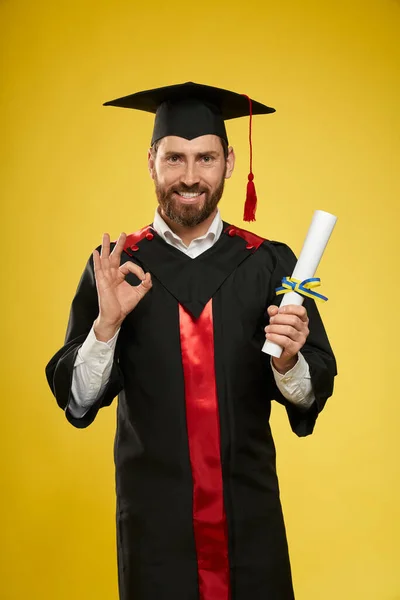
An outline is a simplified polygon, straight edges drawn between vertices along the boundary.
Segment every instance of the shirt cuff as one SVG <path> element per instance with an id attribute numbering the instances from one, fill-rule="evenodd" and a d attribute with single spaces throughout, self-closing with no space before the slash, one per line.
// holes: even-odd
<path id="1" fill-rule="evenodd" d="M 285 384 L 289 384 L 305 379 L 311 379 L 309 370 L 309 366 L 303 355 L 299 351 L 298 355 L 298 359 L 296 363 L 290 370 L 283 374 L 276 370 L 273 364 L 272 356 L 271 359 L 271 367 L 273 371 L 276 382 Z"/>
<path id="2" fill-rule="evenodd" d="M 120 328 L 111 339 L 106 342 L 97 340 L 93 326 L 92 327 L 87 337 L 78 351 L 76 360 L 74 366 L 76 366 L 85 363 L 94 370 L 98 367 L 102 367 L 114 352 Z"/>
<path id="3" fill-rule="evenodd" d="M 297 363 L 289 371 L 284 374 L 279 373 L 274 367 L 271 356 L 271 366 L 277 387 L 283 396 L 290 402 L 303 409 L 307 409 L 312 405 L 315 400 L 312 385 L 309 366 L 303 355 L 299 351 Z"/>

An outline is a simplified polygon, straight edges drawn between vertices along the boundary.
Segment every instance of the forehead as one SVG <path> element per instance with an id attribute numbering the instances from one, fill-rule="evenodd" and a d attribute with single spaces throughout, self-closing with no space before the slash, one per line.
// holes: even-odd
<path id="1" fill-rule="evenodd" d="M 215 135 L 209 134 L 207 135 L 197 137 L 191 140 L 176 136 L 167 136 L 161 139 L 159 143 L 158 150 L 164 153 L 171 152 L 190 154 L 194 154 L 213 151 L 216 152 L 222 152 L 223 148 L 222 149 L 221 139 Z"/>

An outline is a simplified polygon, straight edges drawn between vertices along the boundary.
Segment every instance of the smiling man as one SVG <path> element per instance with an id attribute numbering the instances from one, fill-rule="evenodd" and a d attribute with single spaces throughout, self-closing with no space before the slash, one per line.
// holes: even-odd
<path id="1" fill-rule="evenodd" d="M 225 178 L 230 178 L 234 165 L 234 156 L 232 147 L 226 152 L 221 139 L 213 135 L 204 135 L 190 141 L 174 136 L 164 138 L 152 148 L 149 154 L 149 165 L 151 174 L 154 180 L 158 202 L 163 215 L 171 222 L 183 228 L 190 228 L 190 233 L 194 232 L 192 228 L 201 224 L 203 230 L 209 223 L 205 220 L 215 216 L 218 203 L 222 196 Z"/>
<path id="2" fill-rule="evenodd" d="M 303 307 L 289 306 L 278 312 L 275 290 L 284 276 L 291 275 L 297 259 L 285 244 L 267 240 L 222 221 L 218 207 L 226 179 L 231 176 L 236 158 L 229 144 L 223 120 L 257 113 L 274 112 L 271 108 L 225 90 L 189 83 L 135 94 L 107 103 L 156 113 L 155 126 L 147 161 L 159 204 L 152 224 L 128 236 L 124 232 L 112 246 L 107 233 L 87 263 L 72 305 L 65 343 L 48 364 L 46 371 L 49 385 L 71 424 L 83 428 L 93 422 L 99 409 L 118 399 L 115 448 L 119 587 L 121 600 L 293 600 L 294 595 L 275 464 L 275 450 L 269 424 L 272 399 L 285 406 L 292 429 L 300 437 L 311 433 L 318 415 L 332 391 L 337 366 L 314 301 L 306 299 Z M 266 336 L 284 347 L 281 358 L 271 360 L 261 351 Z"/>

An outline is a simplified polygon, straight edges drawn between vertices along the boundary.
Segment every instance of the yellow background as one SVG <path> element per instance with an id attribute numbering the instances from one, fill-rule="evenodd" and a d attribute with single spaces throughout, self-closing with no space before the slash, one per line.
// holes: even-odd
<path id="1" fill-rule="evenodd" d="M 145 161 L 152 125 L 151 115 L 101 106 L 104 101 L 143 89 L 192 80 L 242 92 L 277 108 L 277 113 L 254 119 L 254 172 L 259 201 L 257 222 L 247 227 L 267 238 L 285 240 L 298 253 L 315 208 L 337 213 L 339 221 L 319 270 L 329 302 L 321 310 L 340 366 L 336 390 L 311 437 L 299 440 L 291 433 L 282 407 L 274 407 L 273 424 L 297 600 L 400 600 L 400 536 L 398 307 L 400 118 L 400 4 L 394 0 L 283 1 L 222 0 L 218 2 L 98 0 L 42 1 L 0 0 L 1 89 L 0 95 L 2 268 L 1 431 L 2 490 L 0 495 L 1 547 L 0 599 L 112 600 L 117 598 L 114 520 L 114 478 L 112 456 L 116 404 L 101 412 L 93 426 L 81 432 L 72 428 L 57 407 L 44 379 L 44 365 L 62 344 L 71 300 L 87 257 L 108 230 L 114 239 L 121 230 L 133 231 L 152 221 L 156 201 Z M 228 133 L 237 153 L 237 167 L 221 204 L 223 218 L 240 226 L 248 165 L 247 118 L 228 123 Z"/>

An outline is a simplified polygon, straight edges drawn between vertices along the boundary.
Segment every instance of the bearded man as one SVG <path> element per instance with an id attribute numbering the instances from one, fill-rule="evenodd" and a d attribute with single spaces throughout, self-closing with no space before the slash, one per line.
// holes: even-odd
<path id="1" fill-rule="evenodd" d="M 46 374 L 52 391 L 70 423 L 83 429 L 93 422 L 99 409 L 109 405 L 118 394 L 115 448 L 119 591 L 122 600 L 293 600 L 294 596 L 275 462 L 275 448 L 269 424 L 272 399 L 285 406 L 292 430 L 301 437 L 312 433 L 318 415 L 332 392 L 336 370 L 335 359 L 313 300 L 306 299 L 302 307 L 290 305 L 278 311 L 275 289 L 292 273 L 296 260 L 288 245 L 270 241 L 223 221 L 218 208 L 226 179 L 233 174 L 235 153 L 228 143 L 224 119 L 274 111 L 237 93 L 190 83 L 138 93 L 107 103 L 157 113 L 147 165 L 155 184 L 158 206 L 152 224 L 111 244 L 108 233 L 88 261 L 72 304 L 65 343 L 47 365 Z M 280 358 L 270 358 L 261 351 L 266 337 L 284 348 Z"/>

